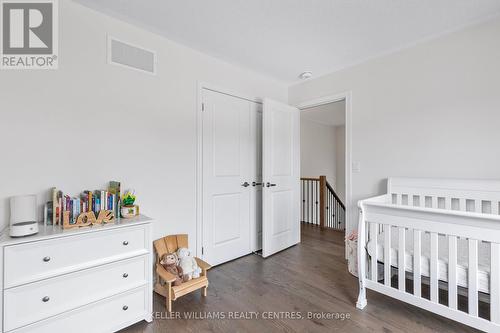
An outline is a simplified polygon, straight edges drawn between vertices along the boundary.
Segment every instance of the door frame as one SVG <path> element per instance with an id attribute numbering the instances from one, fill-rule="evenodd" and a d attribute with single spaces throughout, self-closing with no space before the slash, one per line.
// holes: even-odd
<path id="1" fill-rule="evenodd" d="M 202 251 L 203 241 L 203 216 L 202 212 L 203 202 L 203 118 L 202 114 L 203 102 L 203 91 L 204 89 L 246 100 L 260 104 L 262 104 L 263 99 L 259 97 L 254 97 L 206 82 L 198 81 L 197 86 L 197 96 L 196 119 L 196 175 L 195 179 L 196 187 L 195 201 L 196 219 L 196 248 L 195 250 L 196 256 L 203 259 Z"/>
<path id="2" fill-rule="evenodd" d="M 345 100 L 345 180 L 345 195 L 346 203 L 345 201 L 346 213 L 346 234 L 355 227 L 358 222 L 354 219 L 358 216 L 354 212 L 355 206 L 352 205 L 352 111 L 352 91 L 347 91 L 339 94 L 325 96 L 305 101 L 295 105 L 301 112 L 305 109 Z"/>

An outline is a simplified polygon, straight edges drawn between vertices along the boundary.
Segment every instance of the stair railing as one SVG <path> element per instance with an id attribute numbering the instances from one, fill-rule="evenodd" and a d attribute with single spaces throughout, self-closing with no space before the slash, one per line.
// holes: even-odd
<path id="1" fill-rule="evenodd" d="M 345 230 L 345 206 L 337 194 L 327 180 L 325 175 L 318 178 L 301 178 L 301 222 L 317 225 L 323 228 L 330 228 L 338 230 Z"/>

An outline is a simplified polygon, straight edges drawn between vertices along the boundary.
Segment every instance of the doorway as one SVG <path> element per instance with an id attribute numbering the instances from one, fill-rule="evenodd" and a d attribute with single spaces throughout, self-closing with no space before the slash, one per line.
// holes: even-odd
<path id="1" fill-rule="evenodd" d="M 301 220 L 303 224 L 324 227 L 344 232 L 351 229 L 355 222 L 349 220 L 352 215 L 350 202 L 351 192 L 351 171 L 350 128 L 351 124 L 350 105 L 351 100 L 350 93 L 345 93 L 340 95 L 326 97 L 303 103 L 298 106 L 301 111 Z"/>

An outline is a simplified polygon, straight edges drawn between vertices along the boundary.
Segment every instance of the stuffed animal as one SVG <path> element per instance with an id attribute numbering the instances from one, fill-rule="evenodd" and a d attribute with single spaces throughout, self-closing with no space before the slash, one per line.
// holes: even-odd
<path id="1" fill-rule="evenodd" d="M 172 274 L 176 277 L 176 279 L 173 283 L 174 286 L 178 286 L 184 282 L 188 280 L 184 278 L 184 276 L 183 271 L 181 266 L 177 265 L 179 264 L 178 258 L 176 253 L 171 253 L 167 254 L 164 254 L 160 262 L 160 264 L 164 267 L 166 271 Z"/>
<path id="2" fill-rule="evenodd" d="M 196 259 L 192 256 L 190 251 L 186 248 L 179 248 L 177 251 L 177 255 L 179 259 L 179 266 L 182 268 L 185 279 L 189 280 L 193 278 L 199 278 L 201 273 L 201 268 L 197 264 Z"/>

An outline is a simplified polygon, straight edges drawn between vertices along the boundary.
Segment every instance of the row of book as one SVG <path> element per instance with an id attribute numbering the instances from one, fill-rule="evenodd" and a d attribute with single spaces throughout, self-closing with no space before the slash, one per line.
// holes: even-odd
<path id="1" fill-rule="evenodd" d="M 44 211 L 44 221 L 45 225 L 62 225 L 64 212 L 69 212 L 69 223 L 74 224 L 81 213 L 93 211 L 97 215 L 102 210 L 112 210 L 117 218 L 120 213 L 120 183 L 115 181 L 111 181 L 107 190 L 83 191 L 79 196 L 73 197 L 66 194 L 54 187 L 51 191 L 52 201 L 47 202 Z"/>

